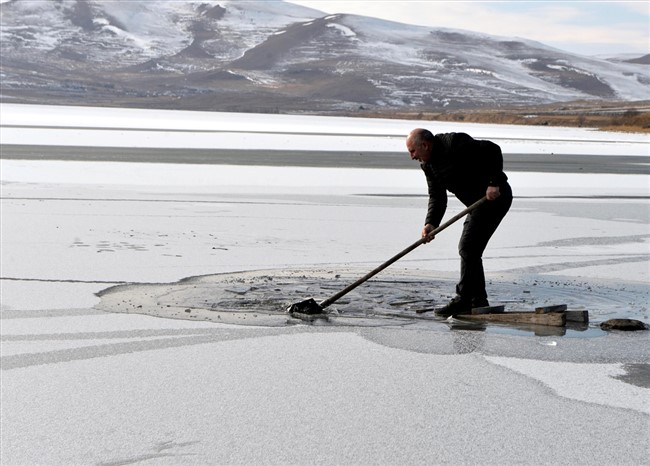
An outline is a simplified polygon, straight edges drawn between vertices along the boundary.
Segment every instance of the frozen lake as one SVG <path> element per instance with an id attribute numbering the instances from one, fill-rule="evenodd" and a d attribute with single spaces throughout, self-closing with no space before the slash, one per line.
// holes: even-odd
<path id="1" fill-rule="evenodd" d="M 2 464 L 325 464 L 614 463 L 641 464 L 646 461 L 649 420 L 648 334 L 602 333 L 597 323 L 616 316 L 649 320 L 650 198 L 648 136 L 563 128 L 532 128 L 408 121 L 26 106 L 3 105 L 0 110 L 2 150 Z M 505 166 L 515 193 L 514 206 L 488 247 L 484 260 L 491 299 L 511 307 L 561 303 L 591 311 L 589 327 L 548 333 L 534 328 L 466 327 L 445 320 L 409 321 L 371 317 L 358 325 L 276 325 L 203 322 L 183 310 L 223 293 L 235 301 L 274 279 L 268 293 L 333 293 L 349 278 L 361 276 L 418 238 L 427 206 L 424 174 L 409 165 L 403 138 L 416 125 L 436 131 L 460 131 L 499 142 L 516 169 Z M 457 224 L 378 275 L 375 283 L 349 300 L 412 315 L 409 304 L 400 305 L 399 294 L 417 292 L 436 303 L 451 297 L 458 266 L 456 247 L 461 226 Z M 158 318 L 126 305 L 133 298 L 152 298 L 160 309 L 180 303 L 182 319 Z M 96 294 L 111 287 L 128 293 L 107 301 Z M 462 209 L 452 199 L 446 218 Z"/>

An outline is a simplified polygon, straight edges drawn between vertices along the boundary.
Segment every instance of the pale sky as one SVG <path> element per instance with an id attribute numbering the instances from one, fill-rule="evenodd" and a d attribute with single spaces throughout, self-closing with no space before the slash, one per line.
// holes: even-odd
<path id="1" fill-rule="evenodd" d="M 619 54 L 629 53 L 643 55 L 650 53 L 650 1 L 596 1 L 586 0 L 564 1 L 535 0 L 527 1 L 488 1 L 388 0 L 286 0 L 292 3 L 310 7 L 330 14 L 339 13 L 348 13 L 374 17 L 423 26 L 461 29 L 501 36 L 527 38 L 567 51 L 584 55 Z"/>

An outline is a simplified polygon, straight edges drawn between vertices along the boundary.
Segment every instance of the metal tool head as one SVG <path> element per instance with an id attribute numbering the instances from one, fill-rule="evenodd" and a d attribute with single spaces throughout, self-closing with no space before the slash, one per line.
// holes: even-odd
<path id="1" fill-rule="evenodd" d="M 324 309 L 312 298 L 290 305 L 286 310 L 291 314 L 297 313 L 311 315 L 320 314 L 324 314 Z"/>

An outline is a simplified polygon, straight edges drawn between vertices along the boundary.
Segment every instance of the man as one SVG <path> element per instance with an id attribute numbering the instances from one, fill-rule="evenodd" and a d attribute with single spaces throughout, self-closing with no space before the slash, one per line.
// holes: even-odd
<path id="1" fill-rule="evenodd" d="M 429 202 L 422 238 L 439 226 L 447 207 L 447 191 L 453 193 L 464 205 L 469 206 L 485 196 L 488 201 L 480 205 L 466 217 L 459 243 L 460 267 L 460 279 L 456 287 L 456 296 L 443 308 L 436 310 L 436 314 L 446 316 L 470 313 L 472 308 L 489 306 L 486 290 L 482 256 L 489 240 L 512 204 L 512 192 L 503 169 L 503 159 L 500 147 L 490 141 L 477 140 L 464 133 L 447 133 L 434 135 L 426 129 L 417 128 L 410 133 L 406 141 L 406 146 L 412 160 L 418 160 L 425 174 L 428 186 Z"/>

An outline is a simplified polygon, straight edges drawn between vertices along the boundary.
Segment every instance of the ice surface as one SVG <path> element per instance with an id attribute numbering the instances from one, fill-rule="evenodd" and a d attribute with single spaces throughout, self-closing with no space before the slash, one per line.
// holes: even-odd
<path id="1" fill-rule="evenodd" d="M 592 338 L 566 338 L 560 335 L 509 334 L 454 328 L 447 324 L 369 327 L 296 325 L 272 328 L 170 319 L 97 310 L 97 292 L 111 286 L 172 287 L 186 277 L 266 270 L 307 271 L 314 267 L 344 276 L 371 269 L 417 238 L 426 206 L 424 179 L 418 171 L 396 170 L 8 160 L 1 159 L 2 198 L 2 376 L 2 464 L 432 464 L 646 463 L 649 390 L 624 377 L 629 365 L 648 364 L 648 335 L 614 333 Z M 640 175 L 562 175 L 519 172 L 510 176 L 518 198 L 485 254 L 488 278 L 508 303 L 551 299 L 588 301 L 613 316 L 634 313 L 648 321 L 648 177 Z M 48 129 L 26 139 L 3 125 L 68 125 L 102 128 L 102 136 L 117 139 L 125 127 L 156 129 L 157 134 L 176 128 L 189 132 L 178 141 L 214 124 L 192 113 L 77 109 L 55 109 L 4 105 L 1 110 L 3 143 L 28 144 L 46 141 Z M 234 132 L 239 121 L 270 134 L 291 126 L 295 132 L 315 133 L 333 143 L 343 134 L 393 135 L 397 147 L 414 122 L 354 121 L 273 116 L 232 115 L 225 124 Z M 388 270 L 396 276 L 427 276 L 451 287 L 428 291 L 436 301 L 452 293 L 458 265 L 456 246 L 460 225 L 456 225 Z M 516 140 L 532 146 L 529 136 L 556 141 L 590 137 L 613 153 L 633 152 L 640 156 L 645 137 L 582 131 L 453 125 L 457 129 Z M 583 150 L 581 145 L 567 141 L 562 150 Z M 448 217 L 462 208 L 451 200 Z M 325 292 L 338 284 L 319 282 Z"/>
<path id="2" fill-rule="evenodd" d="M 633 386 L 615 378 L 626 373 L 622 366 L 617 364 L 582 364 L 524 360 L 509 358 L 488 357 L 486 360 L 539 380 L 549 386 L 562 396 L 588 402 L 630 409 L 650 414 L 650 406 L 647 388 Z M 612 397 L 610 393 L 617 393 L 617 397 Z M 575 383 L 578 379 L 582 383 Z"/>

